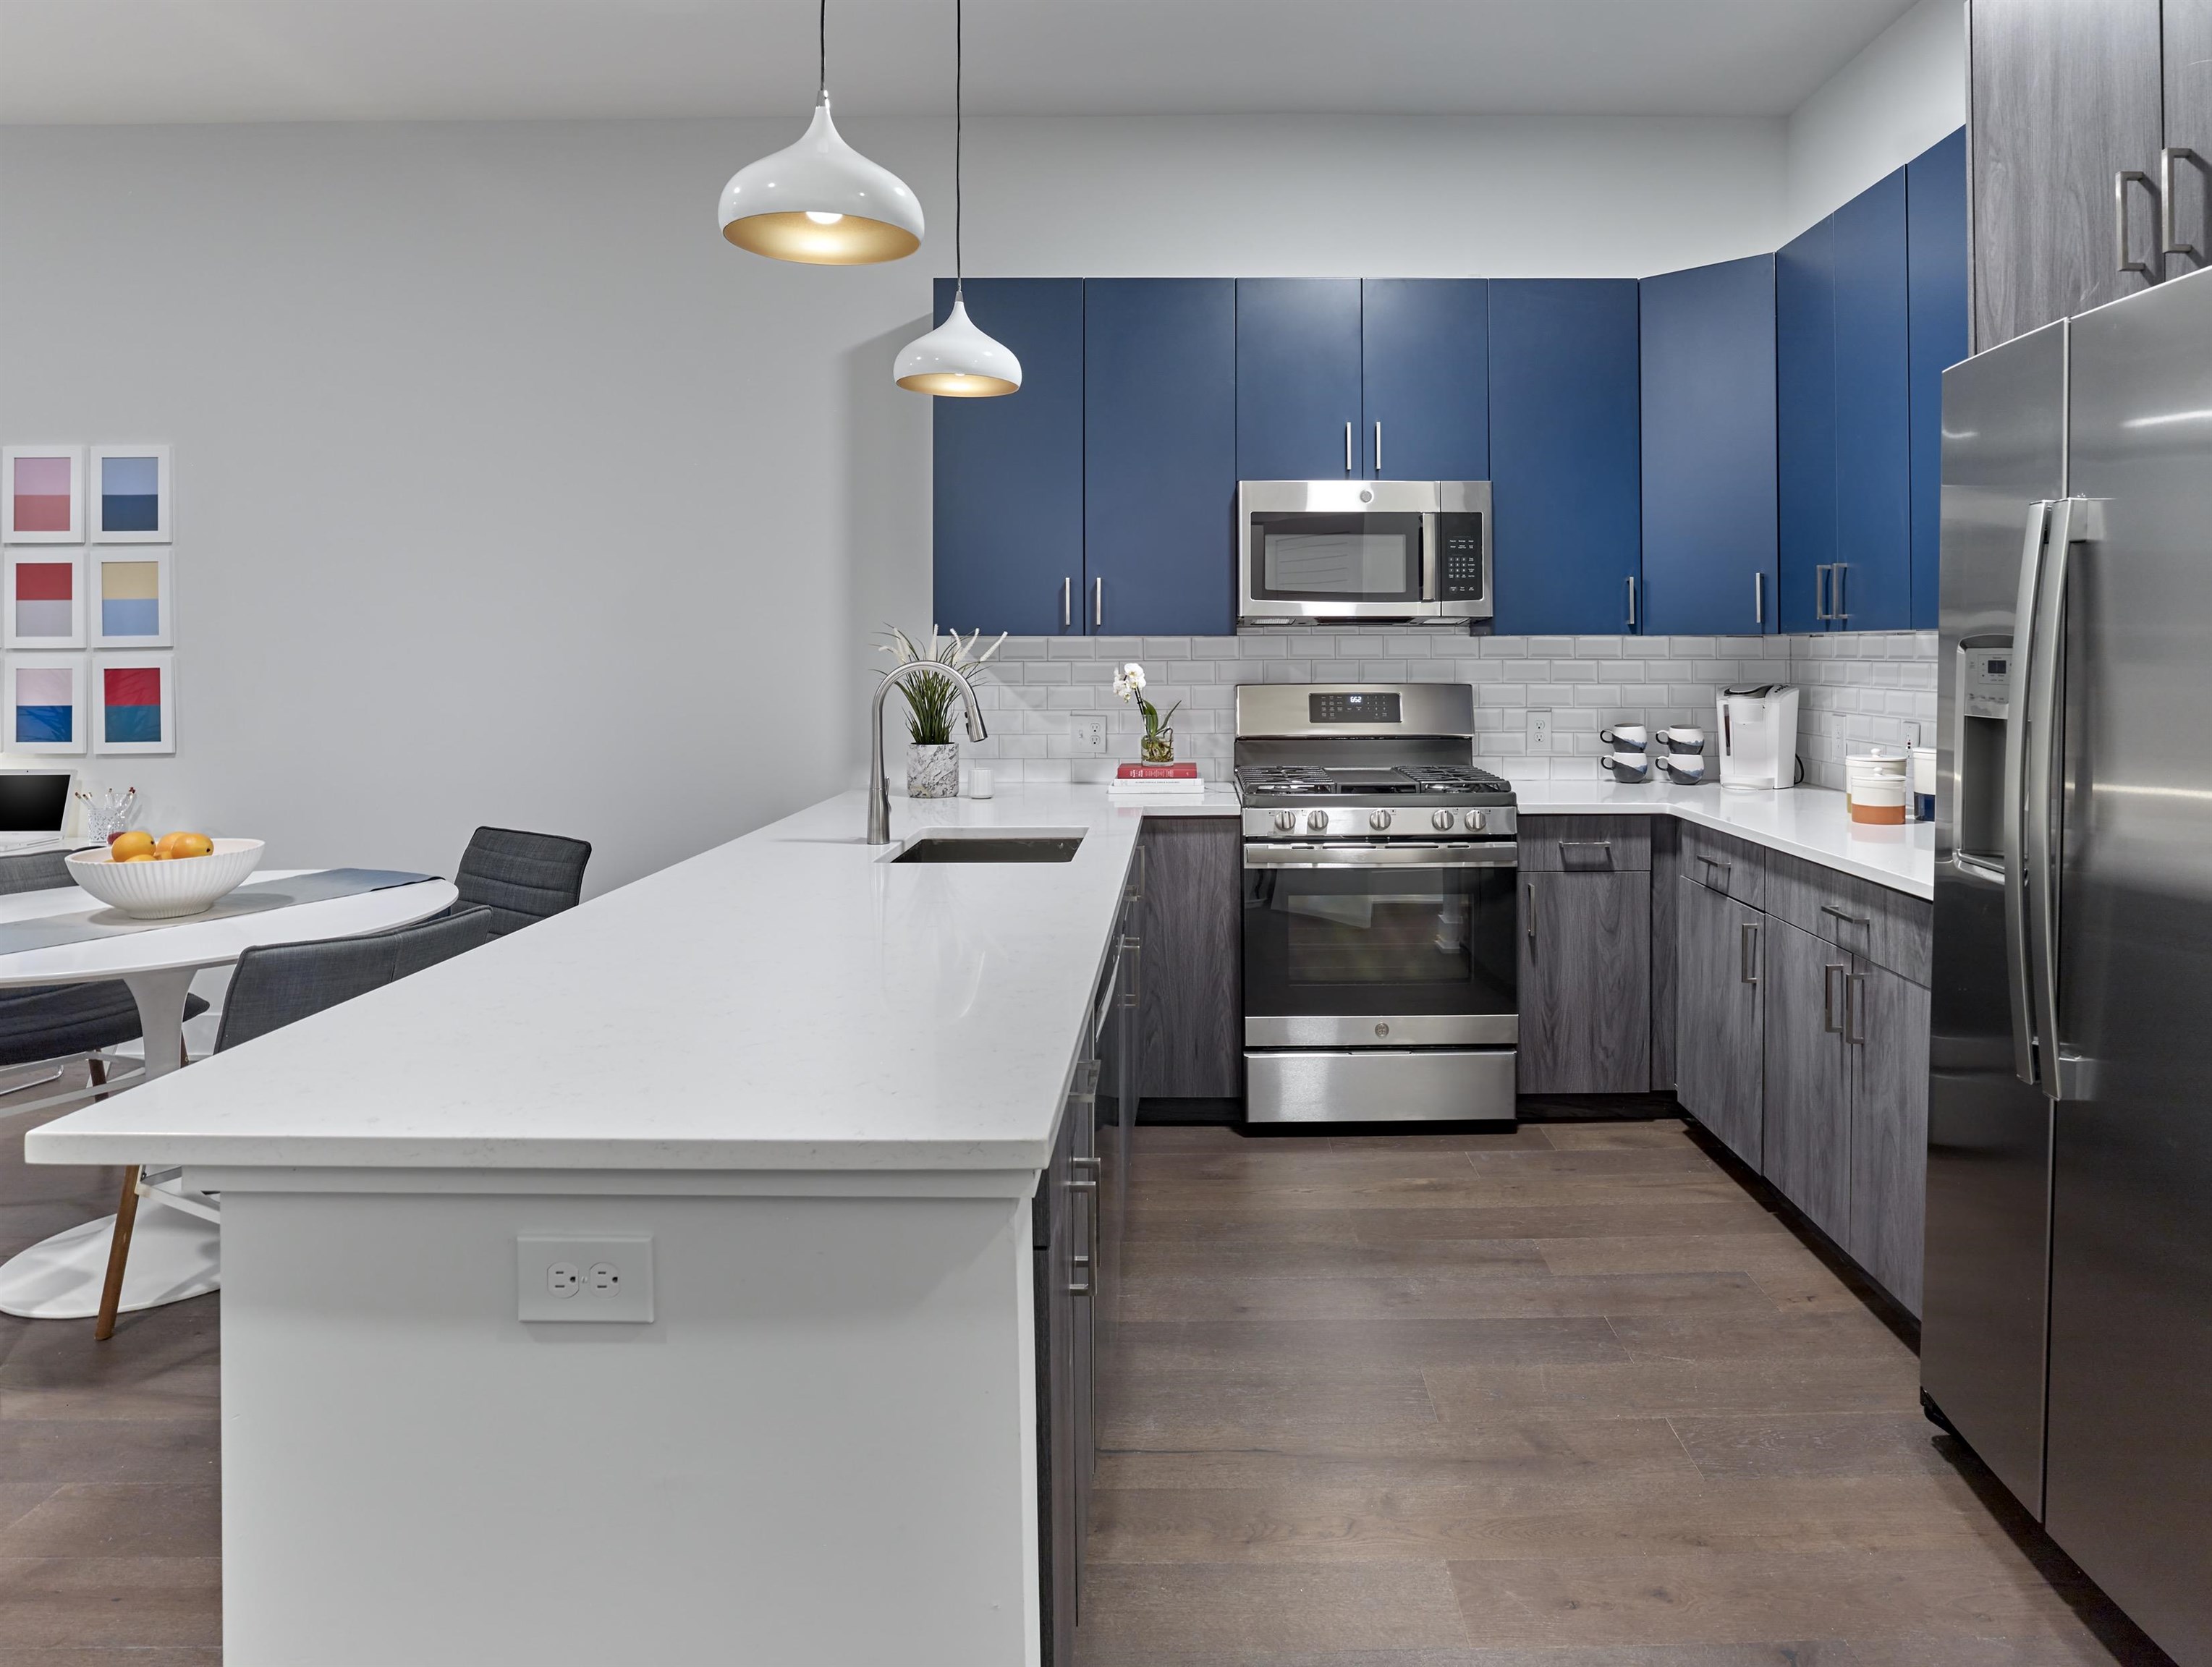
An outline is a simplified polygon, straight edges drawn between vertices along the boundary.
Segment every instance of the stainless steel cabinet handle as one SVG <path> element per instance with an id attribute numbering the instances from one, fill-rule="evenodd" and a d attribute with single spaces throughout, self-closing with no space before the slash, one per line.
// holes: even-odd
<path id="1" fill-rule="evenodd" d="M 1125 893 L 1125 899 L 1132 903 L 1141 902 L 1144 897 L 1147 847 L 1140 841 L 1135 847 L 1133 878 L 1130 886 Z"/>
<path id="2" fill-rule="evenodd" d="M 1754 575 L 1754 624 L 1764 625 L 1764 571 L 1755 571 Z"/>
<path id="3" fill-rule="evenodd" d="M 1863 1044 L 1867 1039 L 1865 1029 L 1865 991 L 1867 980 L 1864 973 L 1850 973 L 1844 980 L 1844 1039 L 1850 1044 Z"/>
<path id="4" fill-rule="evenodd" d="M 1073 605 L 1072 602 L 1073 583 L 1072 577 L 1063 576 L 1060 596 L 1060 624 L 1063 630 L 1071 627 L 1073 621 Z"/>
<path id="5" fill-rule="evenodd" d="M 1821 904 L 1819 912 L 1833 918 L 1842 924 L 1856 926 L 1871 929 L 1871 916 L 1852 915 L 1837 905 Z"/>
<path id="6" fill-rule="evenodd" d="M 1832 565 L 1830 594 L 1831 611 L 1830 618 L 1836 623 L 1845 623 L 1849 618 L 1846 583 L 1848 563 L 1838 562 Z"/>
<path id="7" fill-rule="evenodd" d="M 1609 850 L 1613 843 L 1610 839 L 1562 839 L 1556 841 L 1562 851 L 1570 848 L 1602 848 Z"/>
<path id="8" fill-rule="evenodd" d="M 1832 573 L 1832 564 L 1820 564 L 1815 567 L 1815 621 L 1826 622 L 1832 618 L 1826 601 L 1826 589 L 1828 581 Z"/>
<path id="9" fill-rule="evenodd" d="M 1378 478 L 1382 472 L 1382 424 L 1379 419 L 1373 423 L 1374 437 L 1374 470 Z"/>
<path id="10" fill-rule="evenodd" d="M 2203 167 L 2203 159 L 2191 148 L 2170 145 L 2160 151 L 2160 211 L 2161 253 L 2185 255 L 2199 266 L 2205 264 L 2205 257 L 2195 245 L 2179 240 L 2176 228 L 2176 208 L 2175 162 L 2185 160 Z"/>
<path id="11" fill-rule="evenodd" d="M 1129 970 L 1126 1002 L 1132 1007 L 1139 1005 L 1141 1000 L 1142 941 L 1140 938 L 1126 935 L 1121 941 Z"/>
<path id="12" fill-rule="evenodd" d="M 2021 833 L 2027 880 L 2031 976 L 2040 1080 L 2045 1094 L 2054 1100 L 2063 1098 L 2058 1025 L 2058 867 L 2052 839 L 2063 739 L 2057 689 L 2062 674 L 2069 548 L 2083 518 L 2077 514 L 2082 500 L 2069 498 L 2055 502 L 2039 576 L 2033 640 L 2028 653 L 2027 711 L 2029 733 Z"/>
<path id="13" fill-rule="evenodd" d="M 2027 798 L 2026 747 L 2028 706 L 2024 687 L 2020 699 L 2013 703 L 2004 729 L 2003 783 L 2000 834 L 2003 868 L 2007 956 L 2015 1074 L 2023 1083 L 2034 1084 L 2037 1078 L 2026 902 L 2027 875 L 2023 834 L 2023 811 Z M 2020 569 L 2012 658 L 2026 669 L 2032 654 L 2041 567 L 2052 504 L 2041 501 L 2030 506 Z"/>
<path id="14" fill-rule="evenodd" d="M 1534 885 L 1533 881 L 1524 882 L 1526 909 L 1525 936 L 1532 946 L 1536 940 L 1536 908 Z"/>
<path id="15" fill-rule="evenodd" d="M 1740 978 L 1742 983 L 1756 985 L 1759 982 L 1757 962 L 1758 943 L 1759 927 L 1758 922 L 1747 921 L 1741 923 L 1740 938 Z"/>
<path id="16" fill-rule="evenodd" d="M 1848 976 L 1848 967 L 1843 964 L 1826 964 L 1823 970 L 1823 1031 L 1830 1033 L 1841 1032 L 1844 1027 L 1836 1013 L 1835 995 L 1838 974 Z"/>
<path id="17" fill-rule="evenodd" d="M 1092 626 L 1096 628 L 1103 628 L 1103 578 L 1100 576 L 1093 580 Z"/>
<path id="18" fill-rule="evenodd" d="M 1345 472 L 1347 476 L 1355 474 L 1354 442 L 1353 433 L 1354 424 L 1348 419 L 1345 425 Z"/>
<path id="19" fill-rule="evenodd" d="M 1627 624 L 1632 629 L 1638 624 L 1638 581 L 1635 575 L 1628 575 L 1626 579 L 1627 603 Z"/>
<path id="20" fill-rule="evenodd" d="M 2118 272 L 2124 274 L 2138 274 L 2155 281 L 2157 275 L 2149 263 L 2130 259 L 2128 205 L 2128 188 L 2130 184 L 2139 184 L 2156 197 L 2158 187 L 2148 174 L 2139 170 L 2121 170 L 2115 174 L 2115 256 Z"/>

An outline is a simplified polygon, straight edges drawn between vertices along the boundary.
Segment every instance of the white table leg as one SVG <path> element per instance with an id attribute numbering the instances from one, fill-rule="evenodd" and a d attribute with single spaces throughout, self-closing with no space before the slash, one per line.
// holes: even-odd
<path id="1" fill-rule="evenodd" d="M 112 1215 L 78 1225 L 21 1251 L 0 1267 L 0 1311 L 29 1318 L 86 1318 L 97 1315 L 116 1218 Z M 220 1286 L 219 1227 L 190 1214 L 164 1207 L 140 1211 L 131 1238 L 118 1311 L 135 1311 L 204 1294 Z M 179 1068 L 184 1006 L 194 972 L 183 969 L 135 973 L 124 977 L 139 1009 L 148 1078 L 166 1074 Z"/>

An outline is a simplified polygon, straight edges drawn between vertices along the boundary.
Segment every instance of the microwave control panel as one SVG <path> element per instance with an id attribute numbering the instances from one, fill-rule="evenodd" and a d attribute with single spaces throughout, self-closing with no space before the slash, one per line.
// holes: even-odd
<path id="1" fill-rule="evenodd" d="M 1475 601 L 1485 597 L 1482 515 L 1477 512 L 1447 511 L 1437 516 L 1437 535 L 1440 550 L 1439 599 Z"/>
<path id="2" fill-rule="evenodd" d="M 1966 715 L 2002 720 L 2008 716 L 2010 671 L 2014 657 L 2009 647 L 1963 648 L 1961 652 L 1961 706 Z"/>

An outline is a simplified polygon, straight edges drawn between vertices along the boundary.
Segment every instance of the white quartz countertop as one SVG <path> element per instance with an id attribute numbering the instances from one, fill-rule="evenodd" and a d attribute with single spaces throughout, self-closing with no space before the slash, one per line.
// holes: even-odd
<path id="1" fill-rule="evenodd" d="M 1089 998 L 1109 944 L 1134 840 L 1146 815 L 1235 815 L 1234 792 L 1214 786 L 1199 800 L 1111 804 L 1103 788 L 1020 786 L 988 800 L 892 801 L 893 847 L 866 846 L 864 796 L 848 792 L 489 945 L 27 1133 L 32 1162 L 528 1170 L 1028 1171 L 1047 1164 Z M 881 860 L 920 828 L 943 825 L 1082 830 L 1083 843 L 1067 864 L 888 864 Z"/>
<path id="2" fill-rule="evenodd" d="M 1841 791 L 1802 787 L 1778 792 L 1731 792 L 1712 785 L 1526 781 L 1514 782 L 1520 814 L 1526 816 L 1553 814 L 1669 815 L 1925 899 L 1932 899 L 1935 861 L 1933 824 L 1879 826 L 1851 823 Z"/>

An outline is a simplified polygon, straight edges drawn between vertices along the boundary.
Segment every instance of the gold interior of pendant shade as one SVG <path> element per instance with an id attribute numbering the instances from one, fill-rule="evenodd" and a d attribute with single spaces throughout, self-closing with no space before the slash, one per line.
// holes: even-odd
<path id="1" fill-rule="evenodd" d="M 994 397 L 1016 392 L 1019 384 L 1004 378 L 951 372 L 925 372 L 898 379 L 896 385 L 906 390 L 944 397 Z"/>
<path id="2" fill-rule="evenodd" d="M 919 248 L 921 239 L 903 227 L 848 213 L 834 224 L 822 225 L 801 210 L 748 216 L 732 221 L 722 228 L 725 238 L 737 246 L 770 258 L 805 264 L 848 265 L 881 263 L 902 259 Z"/>

